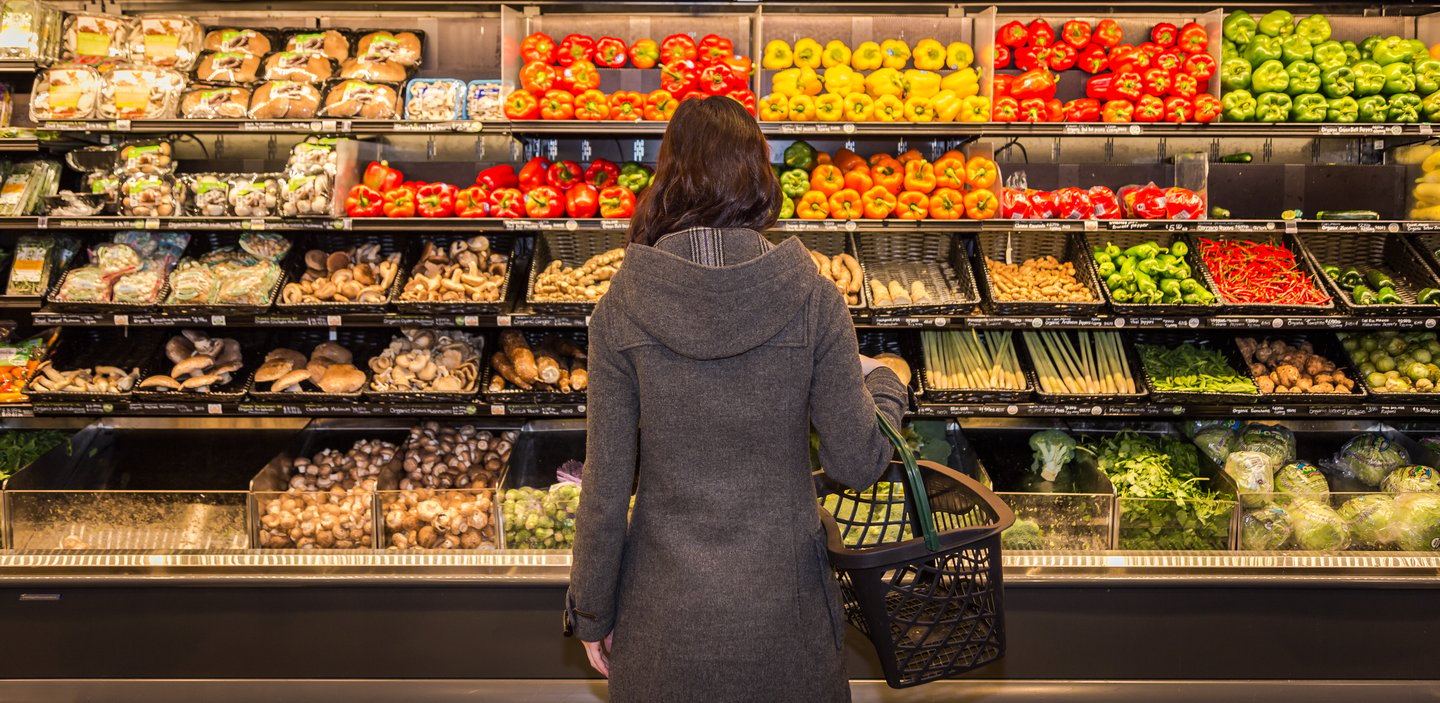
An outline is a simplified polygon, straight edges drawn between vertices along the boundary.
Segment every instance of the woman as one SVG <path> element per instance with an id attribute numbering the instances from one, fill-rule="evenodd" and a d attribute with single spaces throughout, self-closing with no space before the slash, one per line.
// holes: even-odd
<path id="1" fill-rule="evenodd" d="M 877 407 L 898 427 L 906 391 L 894 372 L 859 354 L 854 328 L 841 293 L 817 274 L 814 263 L 797 238 L 773 246 L 759 234 L 775 224 L 782 199 L 765 140 L 753 118 L 736 101 L 719 97 L 684 101 L 677 111 L 662 142 L 655 181 L 641 198 L 632 222 L 626 260 L 590 321 L 588 442 L 567 615 L 596 669 L 609 677 L 612 701 L 849 701 L 849 690 L 841 656 L 843 633 L 838 587 L 828 566 L 808 457 L 811 424 L 819 433 L 821 462 L 830 476 L 857 489 L 874 483 L 892 456 L 892 448 L 877 426 Z"/>

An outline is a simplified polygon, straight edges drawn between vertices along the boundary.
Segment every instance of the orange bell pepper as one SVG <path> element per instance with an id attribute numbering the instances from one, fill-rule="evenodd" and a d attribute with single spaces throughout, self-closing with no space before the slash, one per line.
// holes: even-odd
<path id="1" fill-rule="evenodd" d="M 842 148 L 835 153 L 832 158 L 832 162 L 847 172 L 858 166 L 867 166 L 866 161 L 853 151 Z"/>
<path id="2" fill-rule="evenodd" d="M 923 159 L 923 157 L 917 149 L 910 149 L 898 156 L 898 160 L 903 164 L 919 159 Z"/>
<path id="3" fill-rule="evenodd" d="M 968 218 L 978 220 L 989 219 L 995 217 L 998 211 L 999 200 L 991 190 L 974 190 L 965 195 L 965 211 Z"/>
<path id="4" fill-rule="evenodd" d="M 934 168 L 937 188 L 963 189 L 967 183 L 966 170 L 966 164 L 963 157 L 957 158 L 947 154 L 935 163 Z"/>
<path id="5" fill-rule="evenodd" d="M 831 157 L 828 153 L 824 152 L 818 152 L 816 155 L 816 160 L 817 164 L 828 164 L 832 163 Z"/>
<path id="6" fill-rule="evenodd" d="M 913 159 L 905 163 L 903 186 L 906 191 L 918 192 L 928 194 L 936 188 L 936 175 L 932 165 L 923 159 Z"/>
<path id="7" fill-rule="evenodd" d="M 878 164 L 872 166 L 871 176 L 874 183 L 893 194 L 897 194 L 903 189 L 904 175 L 901 165 L 892 159 L 888 162 L 883 161 Z"/>
<path id="8" fill-rule="evenodd" d="M 929 198 L 926 194 L 918 192 L 904 192 L 899 195 L 897 199 L 896 213 L 900 219 L 915 220 L 925 219 L 928 215 L 929 203 Z"/>
<path id="9" fill-rule="evenodd" d="M 837 219 L 860 219 L 863 214 L 863 208 L 861 197 L 857 191 L 849 188 L 845 188 L 838 191 L 830 196 L 828 202 L 831 217 Z"/>
<path id="10" fill-rule="evenodd" d="M 882 152 L 880 153 L 873 154 L 867 159 L 867 163 L 872 167 L 883 161 L 890 160 L 895 160 L 893 156 Z"/>
<path id="11" fill-rule="evenodd" d="M 844 186 L 844 175 L 837 166 L 830 164 L 820 164 L 811 173 L 810 187 L 812 191 L 819 191 L 827 197 L 841 190 Z"/>
<path id="12" fill-rule="evenodd" d="M 809 219 L 813 220 L 826 219 L 829 215 L 828 196 L 824 193 L 812 190 L 805 193 L 796 204 L 796 215 L 801 219 Z"/>
<path id="13" fill-rule="evenodd" d="M 895 195 L 882 186 L 877 185 L 866 191 L 863 195 L 863 214 L 866 219 L 885 219 L 892 213 L 898 203 Z"/>
<path id="14" fill-rule="evenodd" d="M 870 174 L 870 170 L 867 166 L 866 168 L 856 168 L 845 173 L 844 180 L 844 184 L 845 188 L 853 189 L 858 193 L 864 193 L 874 186 L 874 181 Z"/>
<path id="15" fill-rule="evenodd" d="M 974 156 L 966 163 L 966 178 L 969 185 L 976 189 L 987 189 L 994 185 L 998 178 L 998 169 L 996 163 L 991 159 L 981 156 Z"/>
<path id="16" fill-rule="evenodd" d="M 959 159 L 963 162 L 966 158 L 962 152 L 953 149 L 947 151 L 941 155 L 940 160 L 951 158 Z"/>
<path id="17" fill-rule="evenodd" d="M 929 215 L 931 219 L 937 219 L 950 220 L 959 219 L 964 216 L 964 195 L 958 190 L 946 187 L 937 189 L 929 197 Z"/>

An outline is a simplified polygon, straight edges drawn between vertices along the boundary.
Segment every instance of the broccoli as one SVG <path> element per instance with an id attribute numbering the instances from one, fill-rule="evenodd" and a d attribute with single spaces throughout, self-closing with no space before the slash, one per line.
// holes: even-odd
<path id="1" fill-rule="evenodd" d="M 1024 519 L 1017 519 L 1011 527 L 1006 529 L 1002 534 L 1002 548 L 1016 550 L 1038 550 L 1045 549 L 1044 533 L 1034 520 Z"/>
<path id="2" fill-rule="evenodd" d="M 1075 446 L 1075 441 L 1061 430 L 1045 430 L 1032 435 L 1029 440 L 1029 446 L 1034 452 L 1034 460 L 1031 466 L 1031 471 L 1038 471 L 1045 481 L 1054 481 L 1072 459 Z"/>

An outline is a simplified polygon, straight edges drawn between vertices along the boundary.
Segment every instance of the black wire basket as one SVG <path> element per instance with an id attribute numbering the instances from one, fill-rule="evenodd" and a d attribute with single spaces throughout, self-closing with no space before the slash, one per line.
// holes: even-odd
<path id="1" fill-rule="evenodd" d="M 367 361 L 377 355 L 391 337 L 385 330 L 341 328 L 331 330 L 317 329 L 294 329 L 281 332 L 263 349 L 261 357 L 249 375 L 248 396 L 253 400 L 264 402 L 355 402 L 361 398 L 370 378 Z M 316 384 L 306 381 L 299 391 L 274 391 L 274 382 L 255 382 L 255 373 L 263 363 L 263 356 L 277 348 L 288 348 L 309 357 L 317 346 L 328 341 L 336 342 L 352 353 L 352 363 L 365 377 L 365 384 L 359 389 L 350 393 L 332 393 L 311 389 L 319 388 Z"/>
<path id="2" fill-rule="evenodd" d="M 1205 315 L 1216 314 L 1222 309 L 1212 276 L 1206 267 L 1189 239 L 1181 233 L 1160 231 L 1113 231 L 1084 235 L 1089 258 L 1088 265 L 1096 267 L 1096 279 L 1111 309 L 1117 314 L 1130 315 Z M 1169 248 L 1182 241 L 1188 249 L 1183 259 L 1191 267 L 1192 278 L 1217 298 L 1208 304 L 1192 304 L 1116 302 L 1103 276 L 1100 276 L 1094 254 L 1096 250 L 1112 243 L 1123 250 L 1148 241 L 1153 241 L 1163 247 Z"/>
<path id="3" fill-rule="evenodd" d="M 1085 249 L 1085 244 L 1079 236 L 1061 232 L 1045 231 L 997 231 L 978 233 L 975 258 L 981 290 L 992 313 L 998 315 L 1061 315 L 1072 316 L 1093 315 L 1099 312 L 1104 304 L 1095 269 L 1090 262 L 1093 258 Z M 1056 302 L 1042 300 L 998 300 L 994 276 L 986 259 L 1019 264 L 1027 260 L 1052 255 L 1062 263 L 1074 264 L 1076 281 L 1089 293 L 1090 301 Z"/>
<path id="4" fill-rule="evenodd" d="M 260 314 L 266 312 L 277 299 L 283 286 L 288 280 L 285 263 L 295 253 L 293 248 L 275 262 L 279 268 L 278 275 L 266 291 L 262 301 L 251 303 L 173 302 L 168 299 L 174 294 L 174 288 L 167 283 L 166 295 L 156 307 L 159 312 L 178 314 Z M 239 244 L 244 234 L 219 231 L 193 233 L 186 257 L 198 259 L 209 253 L 223 248 L 240 249 Z"/>
<path id="5" fill-rule="evenodd" d="M 407 263 L 403 257 L 406 247 L 402 234 L 391 232 L 348 232 L 344 233 L 313 233 L 290 253 L 287 281 L 274 305 L 274 311 L 278 313 L 301 314 L 323 314 L 327 315 L 384 313 L 387 305 L 399 293 L 401 281 L 406 278 Z M 284 298 L 285 288 L 292 284 L 299 285 L 306 270 L 305 255 L 311 250 L 320 250 L 328 254 L 377 243 L 380 247 L 379 255 L 382 262 L 394 253 L 401 253 L 394 279 L 384 290 L 384 299 L 377 302 L 350 302 L 331 301 L 287 303 Z"/>
<path id="6" fill-rule="evenodd" d="M 1140 365 L 1144 381 L 1152 400 L 1162 403 L 1205 404 L 1256 404 L 1262 399 L 1257 387 L 1255 393 L 1208 391 L 1157 390 L 1153 370 L 1144 363 L 1142 346 L 1153 345 L 1172 349 L 1187 343 L 1200 347 L 1218 351 L 1237 375 L 1249 381 L 1253 387 L 1254 382 L 1231 336 L 1211 334 L 1200 332 L 1166 332 L 1142 331 L 1135 334 L 1131 341 L 1136 358 Z"/>
<path id="7" fill-rule="evenodd" d="M 921 232 L 902 236 L 891 234 L 860 235 L 856 239 L 862 268 L 865 273 L 867 293 L 872 280 L 887 282 L 893 280 L 900 282 L 908 290 L 916 280 L 926 287 L 931 294 L 934 303 L 899 305 L 877 305 L 872 294 L 870 305 L 876 312 L 903 315 L 961 315 L 971 313 L 980 302 L 980 294 L 967 256 L 955 234 L 939 232 Z"/>
<path id="8" fill-rule="evenodd" d="M 837 231 L 807 232 L 798 234 L 772 230 L 763 234 L 773 244 L 779 244 L 791 237 L 798 238 L 806 249 L 833 258 L 843 253 L 854 257 L 862 272 L 859 289 L 857 304 L 846 304 L 852 311 L 866 309 L 868 300 L 868 291 L 865 283 L 864 264 L 857 252 L 856 242 L 850 234 Z"/>
<path id="9" fill-rule="evenodd" d="M 1327 315 L 1335 313 L 1336 305 L 1333 299 L 1313 306 L 1290 303 L 1254 302 L 1236 302 L 1226 298 L 1218 281 L 1223 277 L 1223 272 L 1218 273 L 1203 259 L 1204 240 L 1221 241 L 1247 241 L 1274 246 L 1284 246 L 1294 255 L 1297 270 L 1308 276 L 1316 291 L 1321 295 L 1328 297 L 1321 276 L 1313 265 L 1308 261 L 1303 247 L 1295 236 L 1276 232 L 1255 231 L 1242 233 L 1221 232 L 1198 235 L 1192 239 L 1193 247 L 1204 265 L 1210 271 L 1219 302 L 1228 314 L 1269 315 Z"/>
<path id="10" fill-rule="evenodd" d="M 598 300 L 592 301 L 565 301 L 538 297 L 535 291 L 538 277 L 550 263 L 557 260 L 567 267 L 580 267 L 587 259 L 624 246 L 628 239 L 625 231 L 590 231 L 586 232 L 540 232 L 534 250 L 526 293 L 526 301 L 536 313 L 566 315 L 588 315 L 592 313 Z"/>
<path id="11" fill-rule="evenodd" d="M 1246 349 L 1239 343 L 1242 338 L 1248 337 L 1259 343 L 1278 340 L 1294 346 L 1307 342 L 1311 343 L 1316 354 L 1334 363 L 1338 371 L 1342 371 L 1354 383 L 1352 391 L 1337 390 L 1330 392 L 1309 391 L 1305 392 L 1266 392 L 1261 387 L 1261 397 L 1264 401 L 1277 402 L 1293 402 L 1342 403 L 1359 402 L 1367 399 L 1365 379 L 1361 378 L 1356 366 L 1332 333 L 1308 333 L 1301 335 L 1297 334 L 1281 335 L 1262 334 L 1238 336 L 1233 339 L 1242 364 L 1241 369 L 1260 385 L 1259 378 L 1248 364 L 1254 360 L 1246 354 Z"/>
<path id="12" fill-rule="evenodd" d="M 1440 305 L 1420 303 L 1417 296 L 1420 290 L 1426 288 L 1440 288 L 1440 279 L 1424 262 L 1422 255 L 1399 233 L 1359 234 L 1315 233 L 1304 236 L 1300 243 L 1312 267 L 1316 269 L 1342 308 L 1354 315 L 1422 315 L 1440 313 Z M 1398 304 L 1361 304 L 1354 300 L 1349 287 L 1344 286 L 1324 271 L 1326 265 L 1340 267 L 1355 266 L 1363 272 L 1367 269 L 1379 269 L 1392 276 L 1395 293 L 1405 302 Z"/>
<path id="13" fill-rule="evenodd" d="M 921 330 L 919 334 L 952 332 L 959 334 L 976 334 L 984 336 L 1009 333 L 1024 385 L 1017 389 L 989 388 L 938 388 L 931 376 L 931 369 L 922 350 L 916 353 L 917 403 L 924 404 L 1011 403 L 1028 401 L 1038 386 L 1031 365 L 1027 362 L 1023 338 L 1018 330 L 976 330 L 971 328 L 959 330 Z"/>
<path id="14" fill-rule="evenodd" d="M 1091 393 L 1047 392 L 1040 380 L 1040 373 L 1029 353 L 1031 347 L 1030 334 L 1038 334 L 1046 330 L 1017 332 L 1024 340 L 1023 348 L 1026 352 L 1022 356 L 1034 378 L 1037 400 L 1052 403 L 1102 403 L 1122 405 L 1129 402 L 1135 402 L 1145 397 L 1147 393 L 1143 370 L 1137 351 L 1129 346 L 1123 338 L 1119 339 L 1120 350 L 1124 354 L 1126 368 L 1135 386 L 1135 392 L 1113 393 Z M 1069 336 L 1072 344 L 1079 344 L 1079 331 L 1058 330 L 1057 332 Z M 1089 334 L 1114 334 L 1118 337 L 1120 333 L 1097 330 Z M 1040 352 L 1044 351 L 1042 342 Z"/>
<path id="15" fill-rule="evenodd" d="M 497 353 L 504 353 L 497 339 L 485 360 L 481 389 L 483 398 L 489 403 L 546 405 L 585 404 L 587 395 L 585 390 L 563 392 L 557 388 L 553 390 L 544 390 L 538 389 L 526 390 L 506 382 L 502 390 L 490 390 L 497 372 L 489 357 Z M 543 342 L 546 337 L 553 335 L 572 343 L 584 350 L 588 345 L 586 332 L 568 330 L 563 332 L 530 330 L 525 330 L 521 332 L 532 351 Z M 562 366 L 568 361 L 561 359 Z M 574 360 L 567 362 L 573 365 Z"/>
<path id="16" fill-rule="evenodd" d="M 406 298 L 407 285 L 416 277 L 415 268 L 420 259 L 424 243 L 433 243 L 438 247 L 448 247 L 454 242 L 470 239 L 475 234 L 465 232 L 428 234 L 407 258 L 408 267 L 397 277 L 403 281 L 391 301 L 391 306 L 398 312 L 409 314 L 498 314 L 506 304 L 516 262 L 516 234 L 490 233 L 484 235 L 490 240 L 491 251 L 509 256 L 499 288 L 499 297 L 493 301 L 430 301 Z"/>

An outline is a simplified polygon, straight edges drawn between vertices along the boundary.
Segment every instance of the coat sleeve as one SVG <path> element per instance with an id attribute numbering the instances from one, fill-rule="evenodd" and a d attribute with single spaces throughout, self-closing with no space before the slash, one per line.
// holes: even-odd
<path id="1" fill-rule="evenodd" d="M 599 641 L 611 632 L 614 624 L 616 596 L 628 525 L 629 501 L 637 469 L 638 399 L 635 370 L 627 358 L 613 347 L 603 324 L 592 324 L 589 351 L 589 387 L 587 395 L 587 440 L 582 497 L 578 510 L 568 606 L 573 634 L 583 641 Z"/>
<path id="2" fill-rule="evenodd" d="M 893 455 L 893 446 L 880 429 L 876 416 L 877 408 L 896 428 L 900 427 L 907 397 L 905 388 L 896 374 L 887 367 L 862 376 L 857 338 L 850 315 L 837 291 L 830 287 L 822 287 L 823 291 L 817 294 L 820 300 L 813 373 L 809 397 L 812 423 L 818 433 L 820 462 L 827 475 L 852 488 L 863 489 L 877 481 Z"/>

